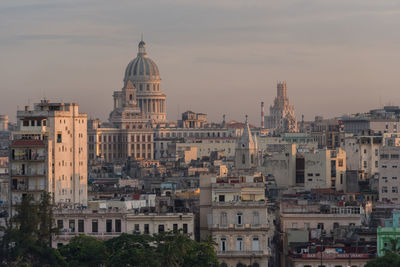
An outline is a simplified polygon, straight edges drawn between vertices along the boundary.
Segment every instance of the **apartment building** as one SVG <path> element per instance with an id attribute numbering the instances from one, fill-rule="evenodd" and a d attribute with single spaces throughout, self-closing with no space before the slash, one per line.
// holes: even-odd
<path id="1" fill-rule="evenodd" d="M 38 200 L 43 192 L 51 193 L 54 203 L 72 203 L 83 206 L 87 205 L 87 114 L 80 113 L 78 104 L 72 103 L 52 103 L 47 100 L 43 100 L 35 105 L 32 111 L 29 106 L 17 112 L 18 129 L 11 134 L 10 164 L 11 200 L 12 204 L 20 202 L 22 197 L 27 194 L 33 195 L 34 199 Z"/>

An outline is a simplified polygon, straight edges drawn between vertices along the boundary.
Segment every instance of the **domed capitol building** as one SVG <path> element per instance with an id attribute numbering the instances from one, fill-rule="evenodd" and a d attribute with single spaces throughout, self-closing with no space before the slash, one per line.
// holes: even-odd
<path id="1" fill-rule="evenodd" d="M 160 90 L 161 81 L 158 67 L 153 60 L 149 58 L 146 52 L 146 45 L 144 41 L 141 41 L 138 46 L 138 52 L 137 57 L 130 62 L 126 68 L 124 80 L 125 87 L 130 81 L 137 90 L 136 100 L 145 118 L 152 120 L 154 122 L 166 122 L 166 94 Z"/>
<path id="2" fill-rule="evenodd" d="M 89 162 L 93 162 L 100 158 L 105 160 L 106 162 L 123 161 L 129 157 L 140 159 L 152 160 L 154 157 L 154 128 L 161 124 L 162 125 L 166 123 L 166 94 L 160 90 L 161 81 L 159 71 L 157 65 L 147 55 L 145 41 L 139 41 L 137 57 L 130 61 L 125 72 L 123 89 L 113 92 L 114 108 L 110 114 L 108 122 L 103 123 L 98 120 L 90 120 L 88 126 L 88 158 Z"/>

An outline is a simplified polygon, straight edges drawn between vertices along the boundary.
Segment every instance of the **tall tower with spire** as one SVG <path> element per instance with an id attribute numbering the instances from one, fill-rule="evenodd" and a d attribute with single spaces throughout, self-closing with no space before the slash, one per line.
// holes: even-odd
<path id="1" fill-rule="evenodd" d="M 294 106 L 290 105 L 288 96 L 287 95 L 287 89 L 286 82 L 277 82 L 277 95 L 274 101 L 274 105 L 270 107 L 270 112 L 269 116 L 265 116 L 265 127 L 271 131 L 275 133 L 292 132 L 298 132 L 297 125 L 297 119 L 296 121 Z"/>
<path id="2" fill-rule="evenodd" d="M 257 144 L 256 137 L 252 136 L 248 121 L 248 116 L 246 115 L 245 123 L 242 135 L 238 140 L 236 145 L 235 156 L 235 168 L 238 170 L 245 170 L 252 169 L 257 167 L 258 158 L 257 149 Z"/>

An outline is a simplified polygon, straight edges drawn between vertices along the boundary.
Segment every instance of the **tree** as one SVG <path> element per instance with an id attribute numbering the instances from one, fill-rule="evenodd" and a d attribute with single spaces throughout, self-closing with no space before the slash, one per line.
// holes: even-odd
<path id="1" fill-rule="evenodd" d="M 156 247 L 151 244 L 154 240 L 153 236 L 145 235 L 134 234 L 132 235 L 123 233 L 119 236 L 111 239 L 105 242 L 109 255 L 109 266 L 153 266 L 157 267 L 161 265 L 159 260 L 160 256 L 156 251 Z"/>
<path id="2" fill-rule="evenodd" d="M 54 227 L 53 208 L 51 201 L 51 197 L 49 193 L 44 193 L 41 198 L 38 208 L 38 213 L 39 229 L 37 230 L 38 238 L 38 243 L 43 246 L 51 247 L 52 243 L 52 236 L 59 233 L 59 229 L 56 227 Z"/>
<path id="3" fill-rule="evenodd" d="M 51 243 L 47 242 L 41 242 L 41 236 L 47 238 L 44 227 L 40 226 L 42 220 L 40 217 L 52 216 L 44 213 L 51 208 L 50 202 L 42 199 L 39 204 L 35 203 L 33 198 L 31 195 L 27 195 L 22 198 L 20 203 L 15 206 L 15 215 L 10 218 L 6 223 L 6 227 L 4 230 L 4 235 L 1 241 L 1 250 L 0 255 L 2 260 L 1 264 L 5 266 L 63 266 L 65 263 L 56 249 L 51 248 Z"/>
<path id="4" fill-rule="evenodd" d="M 384 253 L 384 256 L 379 257 L 374 260 L 367 263 L 366 267 L 372 267 L 393 266 L 400 266 L 400 255 L 399 239 L 397 238 L 392 238 L 390 241 L 390 246 L 391 247 L 382 249 Z"/>
<path id="5" fill-rule="evenodd" d="M 107 263 L 108 257 L 107 249 L 103 241 L 97 239 L 93 237 L 83 235 L 79 235 L 71 239 L 70 243 L 66 245 L 59 248 L 60 254 L 64 257 L 66 261 L 69 266 L 78 266 L 83 267 L 87 266 L 89 267 L 102 266 Z"/>
<path id="6" fill-rule="evenodd" d="M 373 260 L 368 262 L 366 265 L 366 267 L 373 267 L 396 266 L 400 266 L 400 256 L 397 254 L 393 252 L 388 252 L 383 256 L 379 257 Z"/>

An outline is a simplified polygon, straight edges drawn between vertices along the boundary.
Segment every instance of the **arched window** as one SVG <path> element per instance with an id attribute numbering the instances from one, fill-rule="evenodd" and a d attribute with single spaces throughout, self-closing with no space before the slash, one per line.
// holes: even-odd
<path id="1" fill-rule="evenodd" d="M 133 100 L 133 95 L 131 93 L 129 96 L 130 101 L 131 100 Z"/>
<path id="2" fill-rule="evenodd" d="M 254 164 L 254 155 L 252 153 L 251 158 L 251 164 Z"/>
<path id="3" fill-rule="evenodd" d="M 245 159 L 245 155 L 243 153 L 242 158 L 242 164 L 245 164 L 246 160 Z"/>

